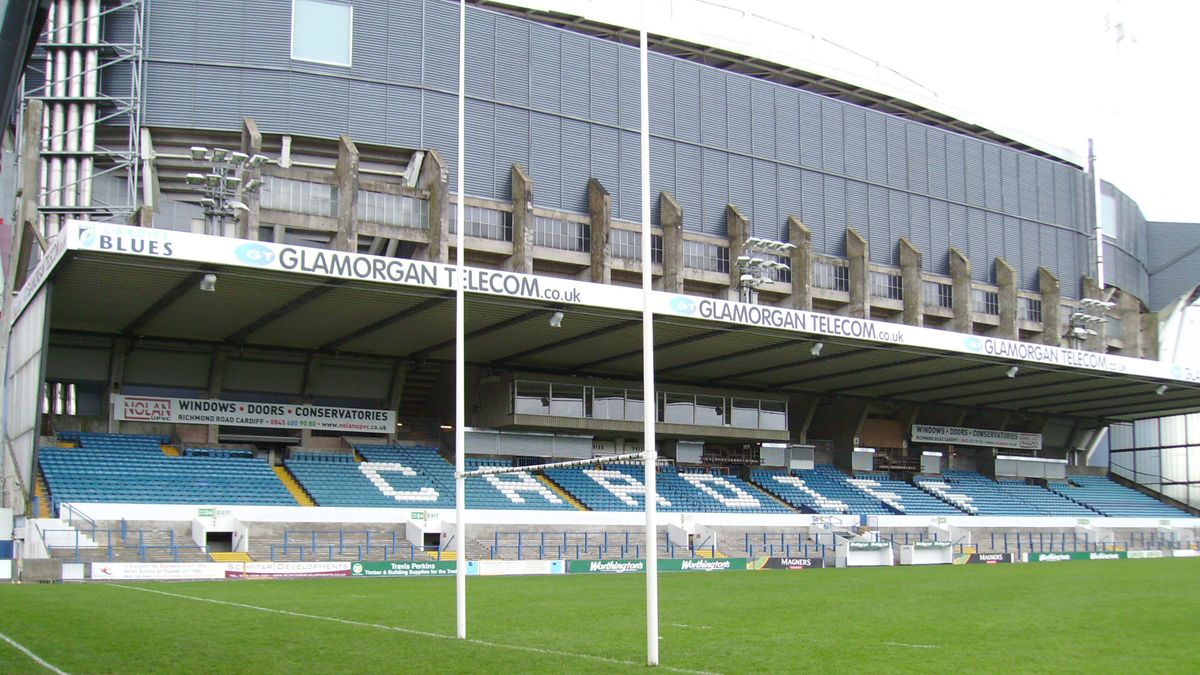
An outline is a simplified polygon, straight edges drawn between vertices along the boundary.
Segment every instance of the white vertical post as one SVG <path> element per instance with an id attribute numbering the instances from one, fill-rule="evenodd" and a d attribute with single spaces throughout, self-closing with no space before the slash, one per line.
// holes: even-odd
<path id="1" fill-rule="evenodd" d="M 464 281 L 465 181 L 465 25 L 466 13 L 464 0 L 460 0 L 459 25 L 458 76 L 457 184 L 458 190 L 456 209 L 457 216 L 455 286 L 456 291 L 455 338 L 455 415 L 454 426 L 456 474 L 455 483 L 455 497 L 456 519 L 455 523 L 457 634 L 459 639 L 466 639 L 466 560 L 465 551 L 466 529 L 465 506 L 465 479 L 463 475 L 465 468 L 465 304 Z"/>
<path id="2" fill-rule="evenodd" d="M 1103 254 L 1104 244 L 1103 226 L 1101 213 L 1102 205 L 1102 189 L 1096 166 L 1096 158 L 1093 139 L 1088 138 L 1088 170 L 1089 170 L 1094 203 L 1094 233 L 1096 248 L 1096 283 L 1101 293 L 1103 293 L 1105 286 L 1104 258 Z"/>
<path id="3" fill-rule="evenodd" d="M 658 642 L 658 571 L 656 509 L 657 494 L 656 477 L 656 409 L 652 297 L 651 213 L 650 209 L 648 81 L 648 45 L 643 5 L 642 27 L 640 33 L 640 106 L 641 150 L 642 278 L 643 302 L 643 406 L 644 433 L 643 442 L 645 473 L 646 562 L 647 662 L 651 667 L 659 664 Z"/>

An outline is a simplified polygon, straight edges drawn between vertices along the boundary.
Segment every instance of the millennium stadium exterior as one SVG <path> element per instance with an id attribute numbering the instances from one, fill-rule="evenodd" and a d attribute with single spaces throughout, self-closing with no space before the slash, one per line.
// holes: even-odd
<path id="1" fill-rule="evenodd" d="M 1200 274 L 1200 226 L 1150 222 L 1117 186 L 1094 180 L 1079 157 L 848 82 L 663 33 L 651 35 L 649 62 L 651 241 L 657 394 L 648 404 L 641 388 L 641 187 L 638 50 L 628 28 L 569 13 L 487 2 L 467 6 L 464 183 L 457 180 L 458 5 L 443 0 L 210 2 L 91 0 L 50 5 L 44 30 L 24 72 L 23 99 L 7 133 L 0 196 L 14 224 L 9 266 L 4 506 L 29 519 L 78 510 L 94 521 L 187 519 L 180 505 L 330 505 L 329 520 L 376 519 L 375 506 L 404 506 L 425 535 L 453 532 L 445 499 L 439 460 L 411 449 L 445 453 L 453 444 L 456 283 L 466 289 L 467 449 L 474 466 L 589 460 L 640 450 L 642 419 L 653 413 L 675 496 L 715 499 L 674 510 L 711 516 L 678 524 L 690 539 L 745 522 L 778 529 L 802 516 L 844 515 L 875 528 L 925 527 L 931 517 L 1071 534 L 1127 544 L 1195 541 L 1200 492 L 1200 368 L 1179 357 Z M 82 493 L 65 450 L 147 440 L 169 457 L 259 461 L 299 490 L 262 502 L 238 493 Z M 496 492 L 569 504 L 613 527 L 633 524 L 639 474 L 614 463 L 602 475 L 554 468 Z M 386 497 L 358 502 L 332 493 L 315 467 L 340 465 L 348 456 Z M 500 504 L 467 503 L 489 523 L 576 523 L 567 516 L 508 517 Z M 451 266 L 458 227 L 464 227 L 465 274 Z M 1030 510 L 1028 488 L 1060 505 Z M 1106 444 L 1112 471 L 1088 462 Z M 1134 505 L 1109 508 L 1106 489 Z"/>

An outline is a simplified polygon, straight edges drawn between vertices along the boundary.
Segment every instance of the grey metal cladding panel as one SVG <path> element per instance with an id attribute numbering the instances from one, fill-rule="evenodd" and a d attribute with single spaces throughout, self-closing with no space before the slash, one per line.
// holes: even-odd
<path id="1" fill-rule="evenodd" d="M 808 227 L 808 223 L 802 218 L 802 183 L 801 170 L 796 167 L 785 165 L 779 165 L 777 176 L 778 180 L 778 206 L 781 217 L 786 221 L 787 217 L 794 216 Z"/>
<path id="2" fill-rule="evenodd" d="M 844 171 L 846 176 L 853 179 L 867 179 L 866 116 L 862 109 L 852 106 L 844 106 L 843 113 L 844 137 Z"/>
<path id="3" fill-rule="evenodd" d="M 350 109 L 348 134 L 358 142 L 367 142 L 375 144 L 385 144 L 387 140 L 387 86 L 374 82 L 351 80 L 350 85 Z"/>
<path id="4" fill-rule="evenodd" d="M 421 140 L 422 126 L 422 91 L 416 87 L 392 86 L 386 90 L 387 133 L 386 144 L 411 148 L 424 147 Z"/>
<path id="5" fill-rule="evenodd" d="M 628 129 L 640 129 L 640 60 L 637 51 L 622 49 L 618 53 L 619 126 Z"/>
<path id="6" fill-rule="evenodd" d="M 982 143 L 984 194 L 984 206 L 989 209 L 998 210 L 1003 210 L 1002 177 L 1001 151 L 999 147 L 988 143 Z"/>
<path id="7" fill-rule="evenodd" d="M 910 190 L 923 194 L 929 194 L 929 174 L 927 152 L 926 127 L 919 124 L 910 123 L 906 125 L 906 134 L 908 165 L 908 185 Z"/>
<path id="8" fill-rule="evenodd" d="M 291 117 L 287 92 L 291 75 L 284 71 L 247 68 L 242 71 L 241 87 L 244 93 L 241 114 L 253 118 L 263 132 L 275 132 L 288 130 Z"/>
<path id="9" fill-rule="evenodd" d="M 1060 258 L 1058 248 L 1059 237 L 1057 228 L 1043 227 L 1037 227 L 1038 241 L 1037 255 L 1039 266 L 1045 268 L 1054 275 L 1061 282 L 1067 281 L 1062 275 L 1059 265 Z"/>
<path id="10" fill-rule="evenodd" d="M 752 152 L 751 134 L 752 126 L 750 99 L 751 95 L 750 78 L 726 73 L 726 97 L 728 149 L 732 151 L 748 154 Z"/>
<path id="11" fill-rule="evenodd" d="M 780 88 L 775 92 L 776 146 L 775 155 L 778 160 L 785 164 L 800 165 L 800 137 L 799 104 L 797 93 L 793 90 L 786 88 Z"/>
<path id="12" fill-rule="evenodd" d="M 429 2 L 424 4 L 424 46 L 423 61 L 424 65 L 423 82 L 426 86 L 447 91 L 456 91 L 458 84 L 458 12 L 456 7 L 448 3 L 438 2 Z"/>
<path id="13" fill-rule="evenodd" d="M 694 63 L 683 61 L 677 61 L 673 64 L 674 70 L 674 116 L 675 134 L 678 139 L 698 144 L 701 139 L 700 83 L 700 67 Z"/>
<path id="14" fill-rule="evenodd" d="M 386 53 L 387 63 L 386 76 L 389 82 L 401 84 L 418 85 L 422 83 L 422 40 L 412 38 L 414 34 L 418 35 L 423 19 L 422 3 L 418 2 L 388 2 Z"/>
<path id="15" fill-rule="evenodd" d="M 113 11 L 105 15 L 101 21 L 101 30 L 104 41 L 112 43 L 128 43 L 132 42 L 134 32 L 136 4 L 132 10 L 120 11 Z M 195 5 L 185 6 L 185 11 L 195 11 Z M 240 5 L 234 12 L 240 15 L 243 11 Z"/>
<path id="16" fill-rule="evenodd" d="M 196 66 L 185 64 L 150 62 L 145 65 L 145 84 L 144 95 L 146 102 L 145 123 L 154 126 L 167 126 L 194 127 L 193 112 L 193 104 L 197 100 L 194 94 L 194 73 Z"/>
<path id="17" fill-rule="evenodd" d="M 495 79 L 495 97 L 498 102 L 525 106 L 530 104 L 530 24 L 506 15 L 498 15 L 495 20 L 495 62 L 496 66 Z"/>
<path id="18" fill-rule="evenodd" d="M 844 233 L 848 226 L 847 203 L 847 193 L 846 180 L 840 177 L 825 175 L 824 180 L 824 217 L 826 233 L 837 232 Z"/>
<path id="19" fill-rule="evenodd" d="M 751 94 L 749 100 L 751 110 L 752 126 L 752 136 L 751 143 L 753 156 L 769 159 L 775 159 L 777 146 L 776 132 L 777 128 L 775 94 L 779 87 L 770 83 L 754 80 L 751 84 Z"/>
<path id="20" fill-rule="evenodd" d="M 683 226 L 686 231 L 698 232 L 702 230 L 703 210 L 703 199 L 702 180 L 703 168 L 702 149 L 698 146 L 686 143 L 675 143 L 675 198 L 683 213 Z M 651 193 L 651 204 L 657 207 L 659 202 L 658 195 Z"/>
<path id="21" fill-rule="evenodd" d="M 481 97 L 487 99 L 495 99 L 496 66 L 495 61 L 495 35 L 494 14 L 486 12 L 467 12 L 466 31 L 466 96 Z"/>
<path id="22" fill-rule="evenodd" d="M 436 149 L 440 154 L 448 174 L 448 179 L 451 192 L 457 192 L 457 97 L 451 94 L 429 91 L 423 91 L 424 101 L 422 118 L 423 122 L 423 135 L 419 147 Z"/>
<path id="23" fill-rule="evenodd" d="M 888 240 L 890 236 L 890 218 L 889 201 L 890 189 L 880 186 L 870 185 L 868 195 L 869 220 L 866 229 L 860 226 L 855 229 L 862 235 L 868 238 L 869 250 L 869 257 L 874 262 L 885 264 L 889 262 L 888 249 Z"/>
<path id="24" fill-rule="evenodd" d="M 1056 231 L 1058 242 L 1058 259 L 1055 265 L 1050 268 L 1059 274 L 1062 296 L 1068 298 L 1079 298 L 1080 278 L 1083 268 L 1079 263 L 1079 252 L 1076 244 L 1080 234 L 1071 231 L 1060 229 Z"/>
<path id="25" fill-rule="evenodd" d="M 727 126 L 728 113 L 726 109 L 726 78 L 723 73 L 706 68 L 702 68 L 700 72 L 701 132 L 703 144 L 718 148 L 726 148 L 728 143 Z"/>
<path id="26" fill-rule="evenodd" d="M 908 172 L 907 167 L 907 123 L 902 120 L 890 117 L 886 119 L 887 141 L 888 177 L 887 183 L 891 186 L 901 189 L 907 189 Z"/>
<path id="27" fill-rule="evenodd" d="M 670 140 L 652 136 L 650 140 L 650 202 L 652 222 L 661 225 L 660 214 L 660 200 L 653 197 L 665 191 L 675 195 L 677 191 L 676 184 L 675 143 Z M 639 193 L 639 210 L 640 208 L 640 191 Z"/>
<path id="28" fill-rule="evenodd" d="M 752 224 L 757 216 L 754 208 L 753 173 L 753 163 L 749 157 L 730 153 L 728 163 L 729 202 L 737 207 Z"/>
<path id="29" fill-rule="evenodd" d="M 930 272 L 931 242 L 931 221 L 930 206 L 931 200 L 927 197 L 920 195 L 909 195 L 909 207 L 910 241 L 922 254 L 922 269 Z"/>
<path id="30" fill-rule="evenodd" d="M 590 104 L 592 121 L 616 125 L 619 120 L 619 46 L 603 40 L 592 40 L 590 46 Z M 671 63 L 664 64 L 669 69 Z"/>
<path id="31" fill-rule="evenodd" d="M 777 163 L 756 159 L 753 162 L 753 208 L 754 218 L 751 222 L 751 231 L 757 236 L 780 241 L 786 240 L 787 234 L 786 219 L 780 216 L 778 205 L 778 194 Z"/>
<path id="32" fill-rule="evenodd" d="M 561 75 L 561 110 L 563 114 L 586 119 L 589 113 L 590 101 L 590 87 L 588 81 L 590 75 L 589 54 L 590 39 L 572 32 L 563 32 L 561 36 L 560 63 Z"/>
<path id="33" fill-rule="evenodd" d="M 359 3 L 353 8 L 352 46 L 353 45 L 351 76 L 379 79 L 387 72 L 388 62 L 388 12 L 386 3 Z M 258 44 L 256 40 L 249 44 Z"/>
<path id="34" fill-rule="evenodd" d="M 931 128 L 926 130 L 926 156 L 928 171 L 928 191 L 931 196 L 939 198 L 947 198 L 946 132 Z"/>
<path id="35" fill-rule="evenodd" d="M 221 11 L 201 14 L 193 23 L 197 48 L 197 59 L 203 61 L 230 63 L 240 63 L 247 50 L 248 41 L 241 39 L 240 21 L 241 17 L 239 11 L 228 8 L 229 12 Z M 278 14 L 271 14 L 282 19 L 281 23 L 287 23 L 288 13 Z M 160 53 L 160 57 L 170 58 L 169 54 Z"/>
<path id="36" fill-rule="evenodd" d="M 988 281 L 995 283 L 993 258 L 1005 256 L 1005 239 L 1004 235 L 1005 219 L 1001 214 L 989 212 L 986 215 L 987 257 L 985 263 L 988 269 Z"/>
<path id="37" fill-rule="evenodd" d="M 967 202 L 966 156 L 964 138 L 953 134 L 947 134 L 945 154 L 946 160 L 946 199 L 963 203 Z"/>
<path id="38" fill-rule="evenodd" d="M 984 143 L 973 139 L 963 139 L 964 151 L 964 167 L 966 186 L 966 204 L 973 206 L 985 206 L 985 175 L 983 155 Z"/>
<path id="39" fill-rule="evenodd" d="M 526 110 L 502 105 L 498 105 L 495 110 L 496 120 L 495 156 L 492 173 L 493 187 L 491 192 L 496 200 L 511 201 L 511 171 L 514 164 L 519 165 L 528 172 L 530 168 L 530 113 Z M 538 188 L 535 176 L 534 190 L 536 195 Z M 613 147 L 614 159 L 616 151 L 614 140 Z"/>
<path id="40" fill-rule="evenodd" d="M 1049 229 L 1042 225 L 1026 221 L 1020 221 L 1021 235 L 1021 250 L 1020 287 L 1025 290 L 1038 291 L 1038 269 L 1040 262 L 1040 230 Z"/>
<path id="41" fill-rule="evenodd" d="M 967 208 L 967 248 L 964 252 L 971 261 L 972 265 L 972 280 L 988 283 L 992 266 L 989 259 L 987 245 L 986 216 L 984 211 L 974 208 Z"/>
<path id="42" fill-rule="evenodd" d="M 613 211 L 619 218 L 633 222 L 641 222 L 641 168 L 640 135 L 635 132 L 620 130 L 619 135 L 619 208 L 614 206 Z"/>
<path id="43" fill-rule="evenodd" d="M 799 104 L 800 144 L 800 162 L 803 167 L 818 169 L 822 169 L 822 140 L 821 97 L 807 92 L 798 92 Z"/>
<path id="44" fill-rule="evenodd" d="M 201 128 L 239 128 L 242 116 L 242 93 L 241 72 L 227 67 L 197 66 L 194 72 L 194 93 L 196 100 L 204 103 L 194 108 L 194 125 Z M 312 96 L 320 98 L 321 93 L 319 85 L 309 90 Z"/>
<path id="45" fill-rule="evenodd" d="M 120 97 L 125 97 L 129 96 L 133 71 L 131 61 L 113 63 L 105 68 L 105 72 L 99 83 L 101 92 L 105 95 Z M 35 73 L 27 68 L 26 73 L 27 82 L 26 87 L 28 91 L 36 91 L 36 87 L 45 83 L 41 73 Z"/>
<path id="46" fill-rule="evenodd" d="M 1001 209 L 1007 214 L 1017 215 L 1020 211 L 1020 185 L 1017 153 L 1006 148 L 999 150 L 1000 164 L 1001 168 L 1000 179 Z"/>
<path id="47" fill-rule="evenodd" d="M 1197 242 L 1193 242 L 1191 252 L 1181 257 L 1173 258 L 1173 262 L 1156 273 L 1149 279 L 1149 296 L 1148 303 L 1151 311 L 1157 311 L 1176 300 L 1197 285 L 1196 270 L 1200 268 L 1200 248 L 1196 248 Z"/>
<path id="48" fill-rule="evenodd" d="M 706 148 L 702 150 L 703 173 L 702 181 L 703 213 L 700 232 L 722 237 L 726 232 L 726 207 L 730 200 L 729 191 L 729 157 L 727 153 Z"/>
<path id="49" fill-rule="evenodd" d="M 846 226 L 855 228 L 860 231 L 867 229 L 869 222 L 869 189 L 867 183 L 854 180 L 846 180 Z"/>
<path id="50" fill-rule="evenodd" d="M 533 113 L 531 117 L 531 148 L 529 172 L 534 182 L 534 203 L 548 208 L 560 208 L 561 200 L 561 163 L 562 157 L 561 118 L 540 113 Z"/>
<path id="51" fill-rule="evenodd" d="M 1075 229 L 1081 224 L 1076 220 L 1075 207 L 1075 196 L 1073 188 L 1077 173 L 1079 177 L 1078 181 L 1082 182 L 1082 172 L 1077 172 L 1066 166 L 1056 165 L 1053 170 L 1054 176 L 1054 195 L 1055 215 L 1054 222 Z"/>
<path id="52" fill-rule="evenodd" d="M 559 112 L 561 95 L 560 88 L 561 80 L 559 63 L 560 43 L 560 32 L 537 23 L 530 25 L 531 45 L 530 81 L 537 84 L 531 87 L 531 101 L 534 108 L 542 111 L 555 113 Z"/>
<path id="53" fill-rule="evenodd" d="M 613 214 L 618 214 L 620 203 L 619 199 L 620 177 L 619 167 L 620 151 L 619 131 L 614 128 L 595 125 L 589 127 L 591 141 L 590 158 L 591 164 L 590 177 L 596 178 L 610 194 L 612 201 Z"/>
<path id="54" fill-rule="evenodd" d="M 196 22 L 201 15 L 197 7 L 198 2 L 167 2 L 155 4 L 154 11 L 147 13 L 146 34 L 146 57 L 151 59 L 160 57 L 191 61 L 196 57 Z"/>
<path id="55" fill-rule="evenodd" d="M 648 82 L 649 114 L 651 134 L 670 137 L 674 137 L 674 117 L 675 111 L 673 79 L 674 71 L 670 58 L 658 54 L 651 53 L 648 58 Z M 640 129 L 640 120 L 635 128 Z"/>
<path id="56" fill-rule="evenodd" d="M 929 248 L 924 251 L 923 261 L 925 270 L 938 274 L 949 274 L 950 222 L 950 205 L 943 201 L 937 200 L 931 200 L 930 207 L 930 241 Z"/>
<path id="57" fill-rule="evenodd" d="M 1056 217 L 1054 201 L 1054 182 L 1053 163 L 1039 159 L 1036 163 L 1036 178 L 1037 208 L 1035 216 L 1038 220 L 1045 222 L 1056 222 Z"/>
<path id="58" fill-rule="evenodd" d="M 845 106 L 838 102 L 826 99 L 822 101 L 821 111 L 822 121 L 822 167 L 827 171 L 839 174 L 845 174 L 844 137 L 842 112 Z"/>
<path id="59" fill-rule="evenodd" d="M 487 198 L 496 198 L 495 191 L 494 168 L 496 137 L 494 104 L 471 99 L 465 101 L 466 119 L 464 127 L 465 141 L 465 166 L 464 177 L 466 186 L 464 192 L 469 195 Z M 538 187 L 535 179 L 535 196 Z"/>
<path id="60" fill-rule="evenodd" d="M 803 170 L 801 174 L 801 182 L 802 198 L 800 218 L 808 226 L 811 232 L 814 252 L 830 255 L 844 255 L 844 235 L 842 237 L 841 253 L 834 250 L 837 246 L 837 238 L 842 232 L 827 231 L 825 226 L 824 213 L 824 175 L 813 171 Z"/>
<path id="61" fill-rule="evenodd" d="M 865 111 L 867 179 L 873 183 L 886 184 L 888 175 L 887 138 L 886 115 L 872 111 Z"/>
<path id="62" fill-rule="evenodd" d="M 590 177 L 589 168 L 591 164 L 590 127 L 588 123 L 564 118 L 562 122 L 562 165 L 561 188 L 561 209 L 578 213 L 588 213 L 588 191 L 587 184 Z M 535 177 L 534 191 L 536 196 L 538 190 L 538 183 Z M 554 180 L 554 176 L 547 176 L 549 180 Z"/>
<path id="63" fill-rule="evenodd" d="M 897 243 L 901 237 L 911 239 L 911 229 L 909 211 L 909 195 L 901 191 L 895 190 L 889 190 L 888 199 L 889 222 L 888 235 L 886 243 L 887 258 L 878 260 L 878 262 L 894 265 L 899 265 L 899 260 Z"/>
<path id="64" fill-rule="evenodd" d="M 949 204 L 948 209 L 949 242 L 951 247 L 955 248 L 963 254 L 969 257 L 970 253 L 968 232 L 969 226 L 968 208 L 958 204 Z M 945 268 L 947 275 L 949 272 L 949 263 L 948 258 L 945 263 Z"/>
<path id="65" fill-rule="evenodd" d="M 349 129 L 350 81 L 294 71 L 291 75 L 288 92 L 289 110 L 289 124 L 288 129 L 320 137 L 335 138 Z M 235 114 L 233 123 L 224 123 L 223 128 L 236 128 L 240 122 L 240 115 Z"/>
<path id="66" fill-rule="evenodd" d="M 1012 216 L 1004 216 L 1002 228 L 1003 243 L 1000 255 L 1016 271 L 1018 287 L 1022 287 L 1024 266 L 1023 254 L 1021 221 L 1017 218 Z"/>
<path id="67" fill-rule="evenodd" d="M 1018 157 L 1018 167 L 1020 215 L 1027 218 L 1035 219 L 1039 218 L 1038 170 L 1039 160 L 1034 156 L 1021 153 Z"/>

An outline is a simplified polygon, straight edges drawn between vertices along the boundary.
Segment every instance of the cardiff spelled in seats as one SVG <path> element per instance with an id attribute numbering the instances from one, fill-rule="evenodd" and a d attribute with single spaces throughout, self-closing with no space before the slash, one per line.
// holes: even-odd
<path id="1" fill-rule="evenodd" d="M 116 435 L 79 433 L 59 435 L 60 440 L 79 443 L 77 448 L 48 447 L 39 450 L 39 462 L 52 496 L 53 508 L 65 502 L 231 504 L 297 505 L 295 500 L 275 475 L 266 461 L 252 457 L 166 456 L 160 448 L 166 438 L 155 436 Z"/>
<path id="2" fill-rule="evenodd" d="M 1168 518 L 1191 518 L 1190 514 L 1155 499 L 1138 491 L 1119 484 L 1105 476 L 1071 476 L 1068 482 L 1051 482 L 1050 487 L 1055 493 L 1105 516 L 1114 517 Z"/>
<path id="3" fill-rule="evenodd" d="M 942 480 L 928 479 L 918 479 L 917 483 L 923 489 L 976 515 L 1019 516 L 1044 516 L 1095 517 L 1096 512 L 1037 485 L 1026 483 L 1022 480 L 1003 479 L 999 481 L 988 478 L 976 472 L 957 470 L 945 470 Z"/>
<path id="4" fill-rule="evenodd" d="M 792 511 L 750 484 L 738 478 L 705 471 L 679 470 L 673 467 L 659 469 L 656 475 L 657 495 L 656 505 L 659 510 L 674 512 L 760 513 L 787 513 Z M 545 475 L 593 511 L 635 511 L 644 510 L 646 488 L 644 468 L 640 465 L 626 464 L 608 464 L 601 468 L 562 468 L 546 470 Z"/>

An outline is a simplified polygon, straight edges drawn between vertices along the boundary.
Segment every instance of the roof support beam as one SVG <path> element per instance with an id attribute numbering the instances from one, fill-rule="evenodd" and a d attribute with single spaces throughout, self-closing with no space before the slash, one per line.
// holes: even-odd
<path id="1" fill-rule="evenodd" d="M 239 344 L 244 342 L 247 337 L 267 325 L 295 311 L 340 286 L 342 282 L 334 281 L 329 281 L 308 291 L 262 316 L 226 337 L 224 341 L 230 344 Z"/>
<path id="2" fill-rule="evenodd" d="M 197 288 L 207 271 L 203 270 L 197 270 L 184 277 L 178 284 L 164 294 L 149 307 L 120 331 L 124 337 L 135 337 L 142 328 L 184 295 L 193 289 Z"/>
<path id="3" fill-rule="evenodd" d="M 318 347 L 319 351 L 332 352 L 337 351 L 340 346 L 374 332 L 416 315 L 441 304 L 443 299 L 430 299 L 409 308 L 402 310 L 391 315 L 355 330 Z"/>

